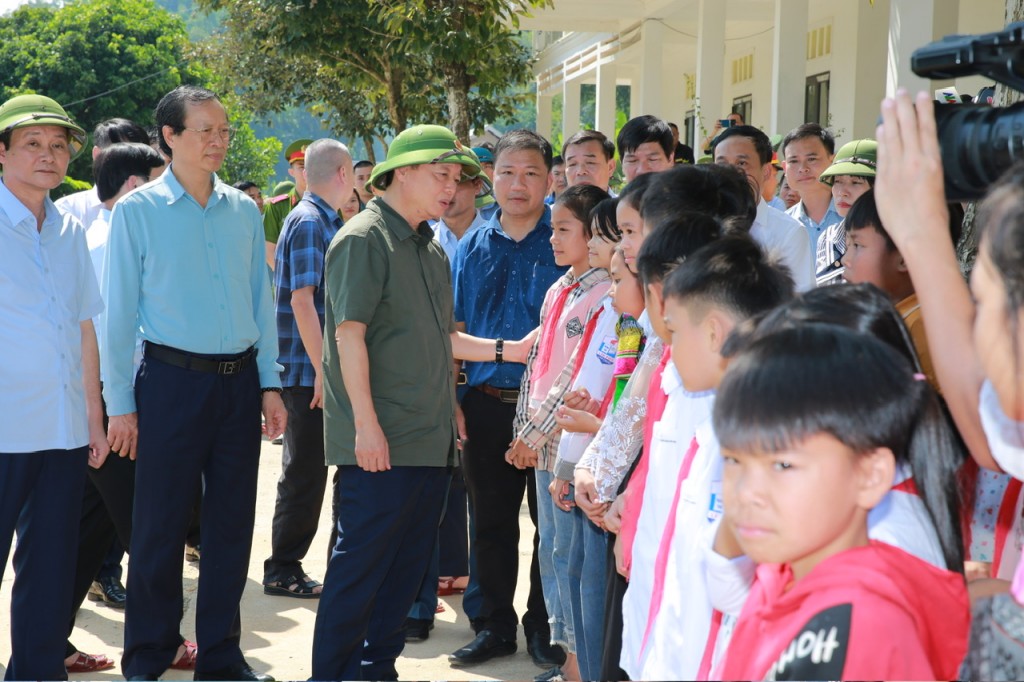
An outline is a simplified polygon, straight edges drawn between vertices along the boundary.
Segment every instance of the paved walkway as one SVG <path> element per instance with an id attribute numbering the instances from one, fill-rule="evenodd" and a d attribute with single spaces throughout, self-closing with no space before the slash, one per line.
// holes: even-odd
<path id="1" fill-rule="evenodd" d="M 256 670 L 269 673 L 279 680 L 307 680 L 311 672 L 310 656 L 317 601 L 265 596 L 261 586 L 263 560 L 269 555 L 270 534 L 277 480 L 280 470 L 281 447 L 264 441 L 261 461 L 255 533 L 248 582 L 242 601 L 242 647 L 248 661 Z M 441 598 L 446 610 L 437 615 L 435 628 L 426 642 L 408 645 L 398 663 L 400 678 L 429 680 L 530 679 L 541 671 L 533 665 L 526 653 L 525 642 L 520 632 L 519 653 L 470 668 L 452 668 L 447 661 L 447 655 L 470 641 L 473 636 L 466 617 L 461 611 L 461 596 Z M 118 661 L 118 667 L 102 673 L 79 675 L 76 679 L 107 680 L 121 679 L 120 663 L 123 641 L 123 612 L 86 601 L 79 614 L 72 640 L 85 653 L 104 653 Z M 320 530 L 304 566 L 312 577 L 322 579 L 325 572 L 330 521 L 329 494 L 321 515 Z M 10 656 L 9 609 L 13 570 L 8 562 L 0 589 L 0 672 Z M 195 640 L 195 602 L 198 574 L 197 565 L 185 563 L 183 577 L 186 611 L 182 626 L 183 636 Z M 521 613 L 525 606 L 532 535 L 532 526 L 524 504 L 520 548 L 520 583 L 516 604 Z M 168 671 L 163 679 L 192 680 L 192 672 Z"/>

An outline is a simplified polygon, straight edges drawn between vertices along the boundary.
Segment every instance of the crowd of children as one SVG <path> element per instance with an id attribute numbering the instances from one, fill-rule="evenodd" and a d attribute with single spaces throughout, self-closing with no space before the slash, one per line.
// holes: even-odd
<path id="1" fill-rule="evenodd" d="M 517 434 L 506 458 L 517 467 L 536 465 L 544 591 L 554 641 L 568 650 L 566 664 L 538 679 L 949 679 L 964 676 L 1015 680 L 1024 670 L 1024 573 L 1017 573 L 1020 486 L 1007 486 L 997 514 L 980 515 L 976 498 L 990 476 L 1024 477 L 1024 400 L 1021 396 L 1021 311 L 1024 295 L 1024 173 L 1018 169 L 994 187 L 977 217 L 982 239 L 969 293 L 954 253 L 963 211 L 946 204 L 931 102 L 902 94 L 883 103 L 878 139 L 848 143 L 819 181 L 831 186 L 842 222 L 819 242 L 819 284 L 837 284 L 798 292 L 791 271 L 750 235 L 758 207 L 744 174 L 729 165 L 686 165 L 634 178 L 617 198 L 592 187 L 569 187 L 552 204 L 554 258 L 569 270 L 548 292 L 518 404 Z M 979 556 L 970 548 L 983 537 L 999 557 Z"/>

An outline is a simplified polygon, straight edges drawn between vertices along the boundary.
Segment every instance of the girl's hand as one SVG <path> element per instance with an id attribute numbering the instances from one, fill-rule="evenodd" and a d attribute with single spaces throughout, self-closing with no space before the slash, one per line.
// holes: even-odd
<path id="1" fill-rule="evenodd" d="M 563 399 L 564 405 L 571 409 L 578 410 L 582 410 L 596 415 L 600 408 L 600 403 L 591 397 L 587 389 L 583 388 L 566 393 Z"/>
<path id="2" fill-rule="evenodd" d="M 581 410 L 575 409 L 571 409 L 563 405 L 556 410 L 554 417 L 556 422 L 564 431 L 574 433 L 597 433 L 601 425 L 602 421 L 591 413 Z"/>
<path id="3" fill-rule="evenodd" d="M 606 530 L 616 534 L 620 533 L 622 520 L 621 514 L 625 499 L 625 495 L 620 495 L 609 507 L 603 518 L 603 524 Z"/>
<path id="4" fill-rule="evenodd" d="M 553 478 L 549 486 L 549 493 L 551 494 L 555 507 L 565 512 L 569 512 L 575 505 L 571 494 L 570 487 L 571 483 L 567 480 L 557 478 Z"/>
<path id="5" fill-rule="evenodd" d="M 913 102 L 905 90 L 900 89 L 894 98 L 882 100 L 881 109 L 882 122 L 876 130 L 878 165 L 874 190 L 877 207 L 886 231 L 901 252 L 905 253 L 923 240 L 929 243 L 948 242 L 948 226 L 949 218 L 944 189 L 943 170 L 932 98 L 922 91 Z"/>

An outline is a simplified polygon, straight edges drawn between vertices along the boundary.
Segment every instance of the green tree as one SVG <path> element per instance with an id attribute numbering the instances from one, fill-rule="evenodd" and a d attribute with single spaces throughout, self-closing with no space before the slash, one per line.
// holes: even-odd
<path id="1" fill-rule="evenodd" d="M 314 0 L 198 0 L 206 9 L 227 11 L 226 33 L 207 47 L 236 77 L 243 98 L 258 111 L 280 111 L 294 103 L 309 106 L 336 134 L 363 139 L 370 157 L 370 144 L 418 122 L 436 122 L 445 115 L 465 140 L 469 128 L 509 115 L 521 95 L 507 94 L 509 86 L 529 81 L 529 51 L 514 39 L 517 14 L 524 7 L 549 5 L 551 0 L 353 0 L 331 3 Z"/>
<path id="2" fill-rule="evenodd" d="M 530 49 L 520 40 L 518 31 L 520 15 L 528 14 L 531 9 L 552 6 L 552 0 L 378 0 L 386 26 L 410 52 L 427 56 L 429 62 L 440 74 L 445 94 L 449 124 L 456 136 L 468 143 L 473 121 L 491 121 L 509 116 L 517 103 L 512 91 L 526 89 L 532 79 Z"/>
<path id="3" fill-rule="evenodd" d="M 228 109 L 229 122 L 234 131 L 224 163 L 218 175 L 223 181 L 230 184 L 246 180 L 254 182 L 260 187 L 264 187 L 275 173 L 275 164 L 282 151 L 282 142 L 275 137 L 258 138 L 250 125 L 252 116 L 240 105 L 233 105 L 231 98 L 227 98 L 224 103 Z"/>

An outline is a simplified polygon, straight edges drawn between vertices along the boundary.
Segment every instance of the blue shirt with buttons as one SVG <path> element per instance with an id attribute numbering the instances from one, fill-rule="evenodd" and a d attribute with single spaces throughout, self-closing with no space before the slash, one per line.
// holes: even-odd
<path id="1" fill-rule="evenodd" d="M 238 354 L 255 345 L 258 352 L 257 363 L 261 387 L 280 387 L 277 331 L 266 264 L 262 219 L 254 201 L 212 175 L 213 191 L 205 208 L 186 192 L 173 173 L 173 163 L 157 180 L 127 194 L 113 208 L 102 286 L 107 308 L 104 324 L 105 345 L 101 350 L 101 364 L 104 368 L 104 396 L 110 416 L 136 412 L 133 384 L 133 358 L 136 335 L 141 334 L 143 340 L 193 353 L 220 355 Z"/>
<path id="2" fill-rule="evenodd" d="M 548 289 L 567 269 L 556 265 L 549 240 L 552 234 L 550 209 L 546 207 L 536 226 L 528 235 L 518 242 L 506 235 L 500 224 L 501 210 L 494 214 L 486 225 L 466 234 L 459 243 L 453 267 L 456 321 L 465 323 L 467 334 L 488 338 L 520 339 L 539 325 L 540 309 Z M 526 366 L 518 363 L 466 362 L 465 369 L 469 386 L 486 384 L 505 389 L 517 389 Z"/>
<path id="3" fill-rule="evenodd" d="M 84 229 L 75 217 L 61 214 L 49 198 L 45 202 L 45 216 L 40 232 L 35 215 L 0 181 L 0 250 L 5 260 L 0 272 L 0 347 L 0 376 L 3 388 L 0 399 L 0 453 L 16 453 L 77 449 L 89 443 L 82 361 L 81 323 L 100 313 L 103 306 L 90 258 Z"/>

